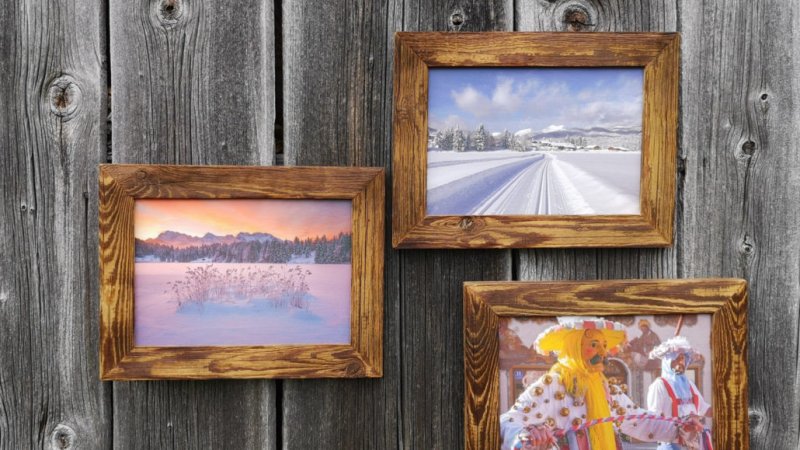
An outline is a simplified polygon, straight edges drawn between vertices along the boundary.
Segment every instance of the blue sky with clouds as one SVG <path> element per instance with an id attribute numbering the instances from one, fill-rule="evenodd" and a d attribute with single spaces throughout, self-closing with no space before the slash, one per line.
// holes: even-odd
<path id="1" fill-rule="evenodd" d="M 429 72 L 429 126 L 437 129 L 458 126 L 464 129 L 476 129 L 481 122 L 490 131 L 532 129 L 536 132 L 563 128 L 588 128 L 593 126 L 610 127 L 614 126 L 641 127 L 642 114 L 643 68 L 431 68 Z"/>

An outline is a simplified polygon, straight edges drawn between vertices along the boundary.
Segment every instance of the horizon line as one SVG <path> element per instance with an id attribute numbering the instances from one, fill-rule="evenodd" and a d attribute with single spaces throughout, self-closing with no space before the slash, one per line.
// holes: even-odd
<path id="1" fill-rule="evenodd" d="M 327 234 L 318 234 L 314 236 L 308 236 L 305 238 L 300 238 L 300 236 L 296 235 L 292 238 L 284 238 L 269 232 L 263 231 L 247 232 L 249 231 L 240 231 L 235 234 L 216 234 L 212 232 L 207 232 L 201 236 L 198 236 L 183 232 L 169 229 L 158 232 L 157 236 L 145 238 L 134 236 L 134 238 L 144 241 L 152 239 L 156 239 L 162 234 L 166 232 L 172 232 L 181 234 L 193 238 L 201 239 L 206 235 L 210 234 L 216 237 L 223 237 L 230 236 L 235 237 L 241 234 L 267 234 L 278 239 L 289 241 L 296 239 L 294 238 L 303 239 L 315 237 L 317 238 L 322 237 L 335 237 L 339 235 L 352 235 L 352 231 L 348 232 L 343 231 L 329 235 Z"/>

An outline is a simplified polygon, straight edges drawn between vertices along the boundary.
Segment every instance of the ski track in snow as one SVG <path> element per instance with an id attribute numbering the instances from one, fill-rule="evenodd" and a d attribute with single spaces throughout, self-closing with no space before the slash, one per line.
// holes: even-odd
<path id="1" fill-rule="evenodd" d="M 627 192 L 602 179 L 559 159 L 556 154 L 530 153 L 520 157 L 507 156 L 486 158 L 491 162 L 490 167 L 483 166 L 484 170 L 475 170 L 481 161 L 474 155 L 459 154 L 456 159 L 438 162 L 428 168 L 429 187 L 427 199 L 427 213 L 433 215 L 539 215 L 544 214 L 567 215 L 616 214 L 637 214 L 639 210 L 638 192 Z M 630 169 L 622 166 L 620 170 Z"/>

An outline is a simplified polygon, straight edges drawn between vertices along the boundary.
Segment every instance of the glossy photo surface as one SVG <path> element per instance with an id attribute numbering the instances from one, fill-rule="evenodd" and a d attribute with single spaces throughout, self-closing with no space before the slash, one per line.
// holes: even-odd
<path id="1" fill-rule="evenodd" d="M 641 68 L 430 68 L 429 75 L 427 176 L 427 215 L 584 215 L 639 214 L 643 105 L 643 72 Z"/>
<path id="2" fill-rule="evenodd" d="M 350 342 L 351 268 L 351 202 L 340 200 L 198 200 L 153 199 L 136 201 L 134 209 L 134 231 L 135 237 L 134 338 L 136 346 L 215 346 L 305 344 L 345 344 Z"/>

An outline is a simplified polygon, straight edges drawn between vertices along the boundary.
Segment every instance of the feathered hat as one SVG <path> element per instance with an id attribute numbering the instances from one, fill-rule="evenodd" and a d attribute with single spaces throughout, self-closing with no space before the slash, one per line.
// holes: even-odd
<path id="1" fill-rule="evenodd" d="M 661 359 L 671 354 L 673 355 L 683 353 L 691 355 L 694 352 L 687 338 L 680 336 L 676 336 L 668 339 L 657 346 L 650 352 L 649 357 L 651 359 Z"/>
<path id="2" fill-rule="evenodd" d="M 598 330 L 603 334 L 607 341 L 608 348 L 611 349 L 623 343 L 626 338 L 626 333 L 622 324 L 616 322 L 595 317 L 558 317 L 559 323 L 548 328 L 538 335 L 534 343 L 534 349 L 539 353 L 543 355 L 547 355 L 551 352 L 558 353 L 562 351 L 566 336 L 572 333 L 582 333 L 586 330 Z"/>

